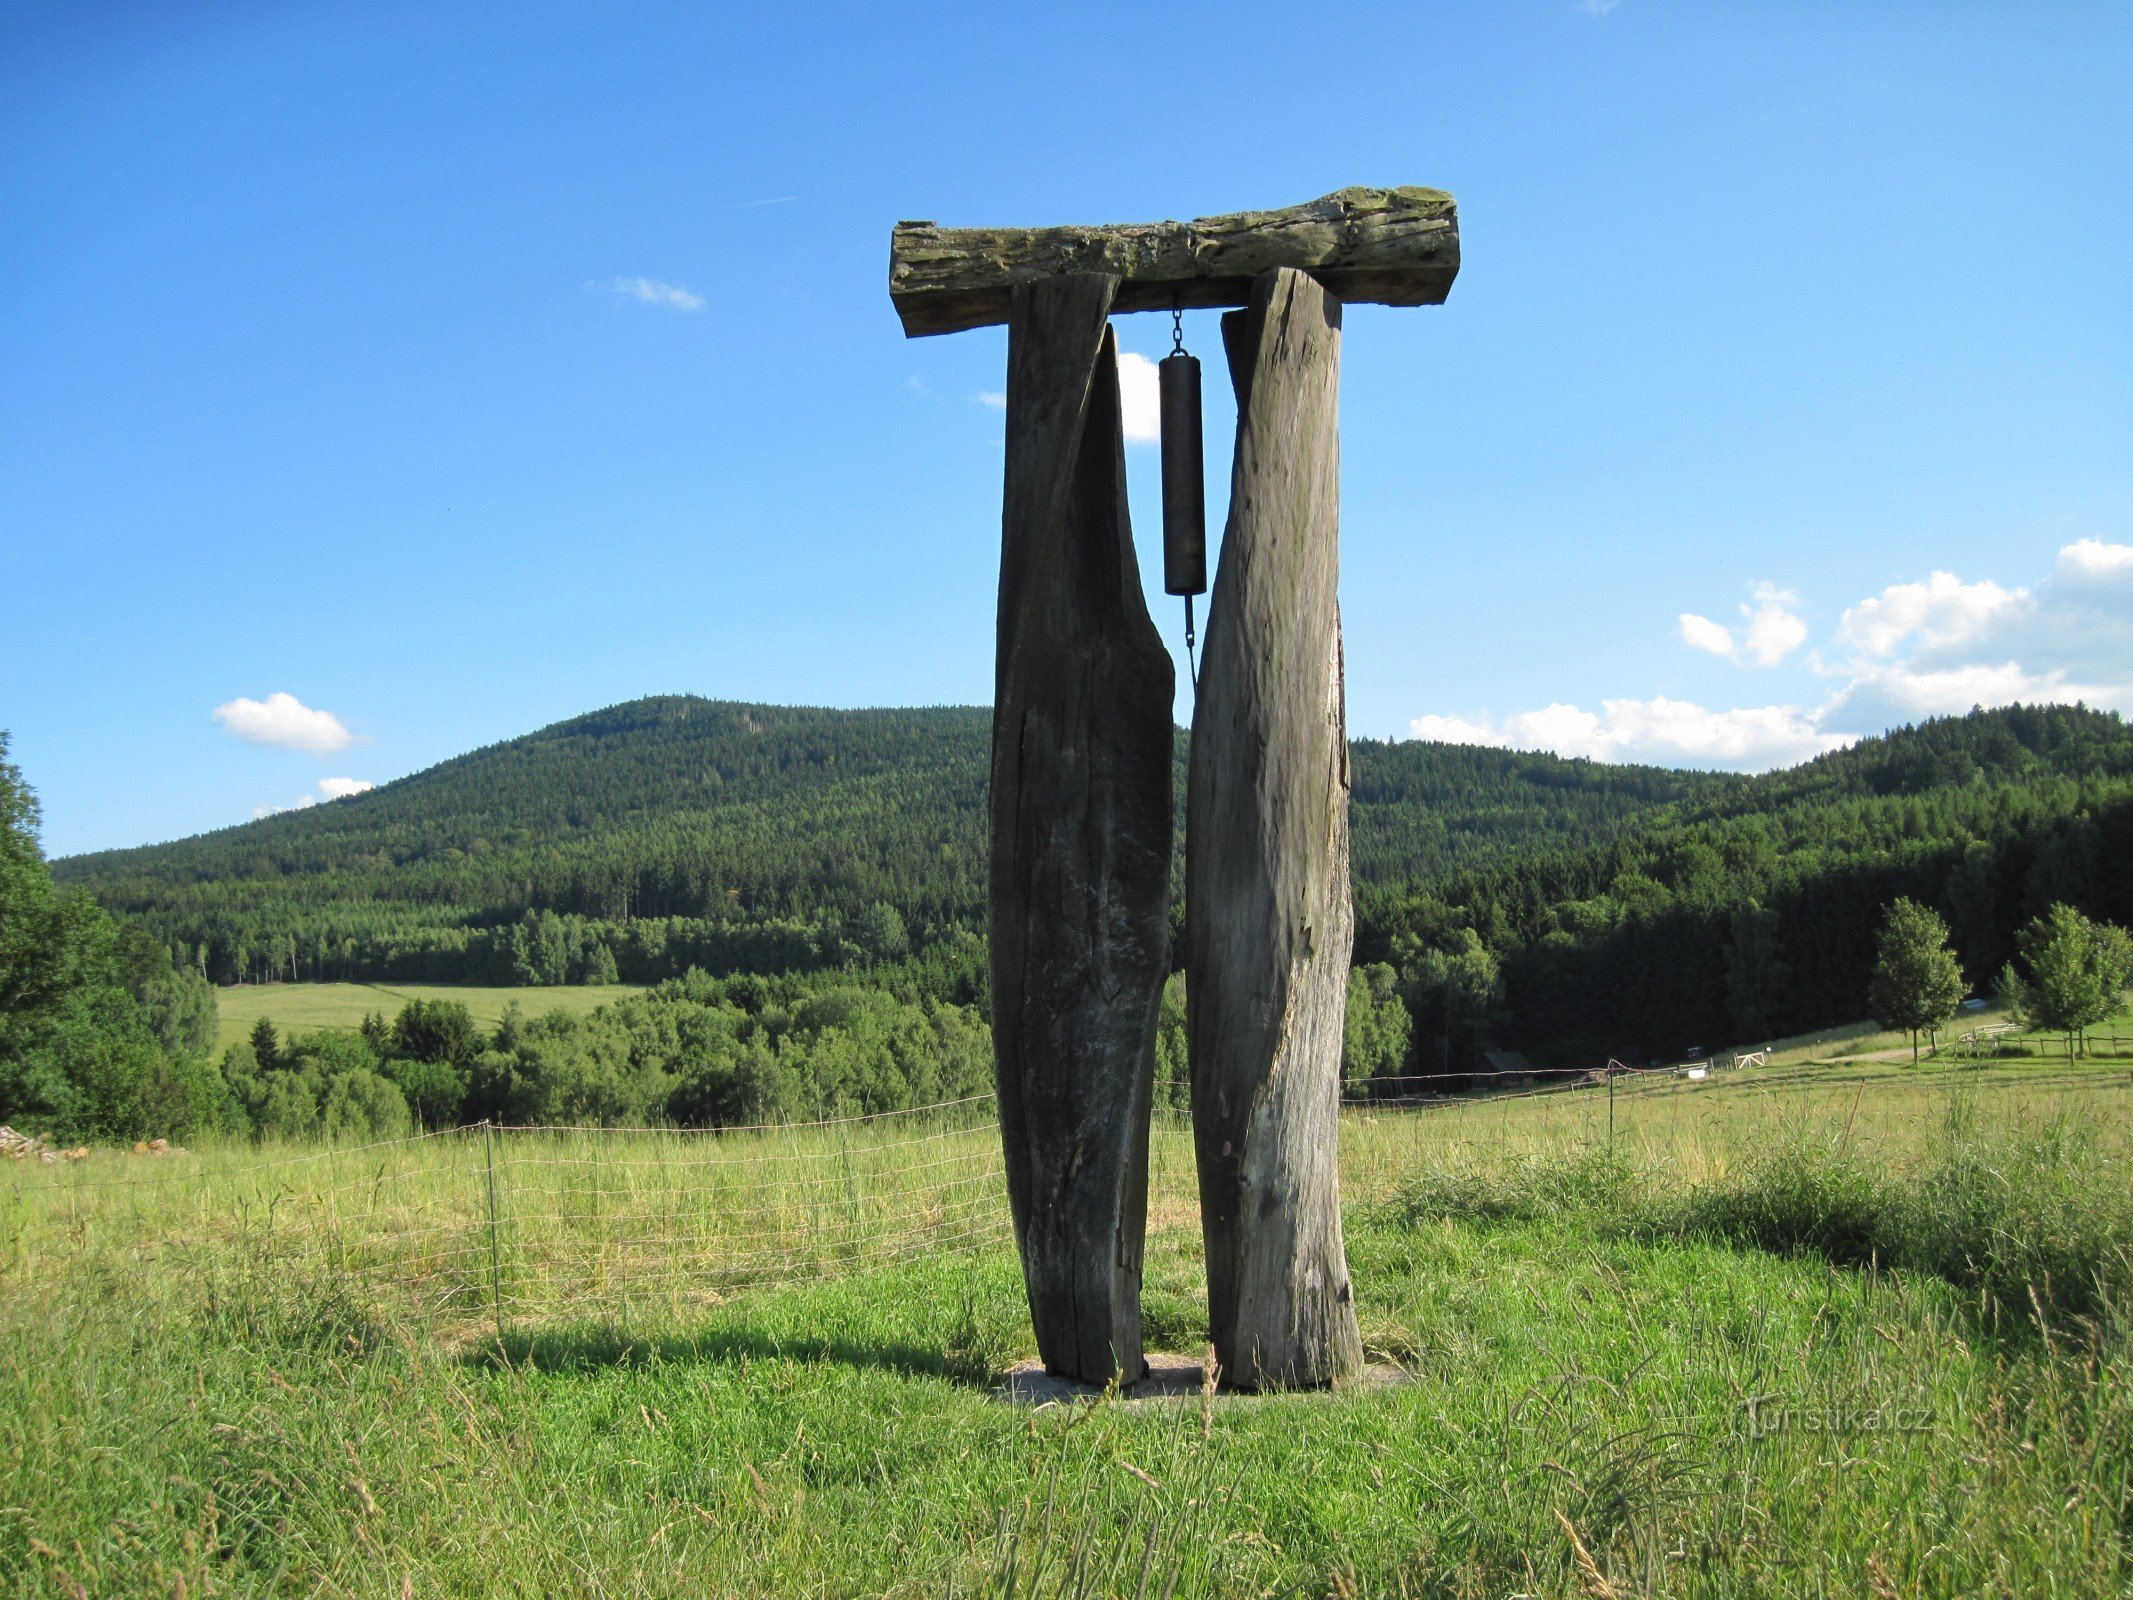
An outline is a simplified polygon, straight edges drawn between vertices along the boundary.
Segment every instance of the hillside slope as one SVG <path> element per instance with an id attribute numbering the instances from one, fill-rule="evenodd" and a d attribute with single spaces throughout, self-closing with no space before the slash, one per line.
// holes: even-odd
<path id="1" fill-rule="evenodd" d="M 2016 930 L 2057 901 L 2119 924 L 2133 922 L 2133 732 L 2114 714 L 2069 707 L 2015 707 L 1934 720 L 1726 790 L 1706 790 L 1647 811 L 1609 837 L 1572 850 L 1538 850 L 1403 884 L 1360 884 L 1358 961 L 1387 960 L 1401 970 L 1422 1066 L 1455 1070 L 1491 1038 L 1558 1061 L 1671 1051 L 1831 1026 L 1864 1016 L 1877 934 L 1888 903 L 1906 895 L 1941 913 L 1972 989 L 1985 990 L 2015 953 Z"/>
<path id="2" fill-rule="evenodd" d="M 966 936 L 982 928 L 984 799 L 990 713 L 978 707 L 843 711 L 660 697 L 619 705 L 468 754 L 359 796 L 163 845 L 77 856 L 55 864 L 58 875 L 141 920 L 212 975 L 510 982 L 654 979 L 690 965 L 777 971 Z M 1363 882 L 1400 883 L 1539 849 L 1588 845 L 1667 803 L 1725 804 L 1745 780 L 1467 747 L 1363 741 L 1354 746 L 1356 872 Z"/>
<path id="3" fill-rule="evenodd" d="M 1943 913 L 1972 985 L 1989 987 L 2022 923 L 2058 899 L 2110 920 L 2133 921 L 2133 735 L 2116 715 L 2072 707 L 2008 708 L 1929 722 L 1758 778 L 1612 766 L 1493 749 L 1362 740 L 1352 747 L 1359 962 L 1392 967 L 1377 983 L 1413 1016 L 1412 1067 L 1457 1072 L 1495 1043 L 1560 1062 L 1680 1048 L 1845 1023 L 1863 1015 L 1876 929 L 1890 899 L 1909 894 Z M 917 958 L 930 993 L 970 1002 L 982 987 L 984 793 L 989 714 L 978 708 L 852 711 L 741 705 L 674 696 L 620 705 L 461 757 L 362 796 L 166 845 L 68 859 L 56 872 L 137 919 L 210 976 L 509 984 L 657 980 L 689 969 L 773 973 Z"/>

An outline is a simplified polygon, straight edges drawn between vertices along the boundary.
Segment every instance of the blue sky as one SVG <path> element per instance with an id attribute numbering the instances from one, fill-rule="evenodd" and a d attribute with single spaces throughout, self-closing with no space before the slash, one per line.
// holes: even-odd
<path id="1" fill-rule="evenodd" d="M 52 854 L 179 836 L 378 781 L 597 706 L 655 691 L 830 705 L 981 703 L 990 697 L 1004 335 L 903 340 L 885 291 L 891 225 L 1143 220 L 1297 202 L 1350 183 L 1431 183 L 1460 197 L 1465 267 L 1442 309 L 1351 308 L 1343 362 L 1344 598 L 1352 732 L 1492 739 L 1630 759 L 1762 767 L 1923 714 L 2023 696 L 2133 704 L 2133 141 L 2133 12 L 2128 7 L 1583 1 L 1294 9 L 175 4 L 15 3 L 0 18 L 0 715 L 43 802 Z M 1155 450 L 1129 454 L 1144 566 L 1156 556 Z M 1228 418 L 1209 413 L 1211 504 L 1225 500 Z M 1160 356 L 1165 318 L 1120 319 L 1125 350 Z M 1215 356 L 1214 314 L 1199 313 L 1187 341 Z"/>

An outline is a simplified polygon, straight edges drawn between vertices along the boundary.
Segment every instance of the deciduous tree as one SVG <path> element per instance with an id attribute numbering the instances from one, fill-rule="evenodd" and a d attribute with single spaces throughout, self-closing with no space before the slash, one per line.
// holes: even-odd
<path id="1" fill-rule="evenodd" d="M 1918 1058 L 1918 1035 L 1921 1030 L 1934 1030 L 1953 1017 L 1963 998 L 1965 983 L 1957 958 L 1948 946 L 1948 927 L 1936 912 L 1907 898 L 1899 898 L 1890 905 L 1879 939 L 1876 963 L 1869 991 L 1871 1016 L 1882 1026 L 1910 1032 L 1915 1064 Z"/>

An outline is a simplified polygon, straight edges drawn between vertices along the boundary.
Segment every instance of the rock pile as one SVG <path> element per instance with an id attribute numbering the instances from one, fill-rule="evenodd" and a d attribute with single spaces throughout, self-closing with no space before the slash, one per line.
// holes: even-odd
<path id="1" fill-rule="evenodd" d="M 55 1149 L 44 1136 L 23 1134 L 5 1125 L 0 1125 L 0 1158 L 21 1160 L 34 1158 L 47 1164 L 86 1159 L 89 1153 L 86 1147 L 67 1149 Z"/>

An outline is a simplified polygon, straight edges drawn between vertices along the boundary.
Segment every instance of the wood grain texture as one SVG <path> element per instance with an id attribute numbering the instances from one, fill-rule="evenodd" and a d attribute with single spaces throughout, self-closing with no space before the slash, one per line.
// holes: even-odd
<path id="1" fill-rule="evenodd" d="M 1255 282 L 1250 309 L 1223 319 L 1240 412 L 1230 511 L 1211 603 L 1195 716 L 1188 788 L 1186 963 L 1194 1128 L 1208 1266 L 1212 1336 L 1226 1380 L 1246 1388 L 1320 1386 L 1355 1374 L 1362 1358 L 1340 1220 L 1336 1149 L 1341 1047 L 1353 927 L 1349 882 L 1349 782 L 1337 586 L 1339 301 L 1304 272 L 1278 267 Z"/>
<path id="2" fill-rule="evenodd" d="M 1146 612 L 1128 517 L 1115 343 L 1107 320 L 1117 280 L 1103 275 L 1073 275 L 1016 288 L 1010 324 L 1005 497 L 991 787 L 990 940 L 996 1068 L 1011 1203 L 1039 1350 L 1050 1371 L 1094 1383 L 1141 1375 L 1140 1296 L 1155 1033 L 1168 953 L 1168 872 L 1172 843 L 1172 664 Z"/>
<path id="3" fill-rule="evenodd" d="M 908 337 L 940 334 L 1005 322 L 1014 287 L 1066 274 L 1103 274 L 1120 279 L 1113 310 L 1130 311 L 1245 305 L 1256 277 L 1278 266 L 1306 270 L 1342 299 L 1408 306 L 1444 302 L 1460 265 L 1456 202 L 1444 191 L 1415 187 L 1385 189 L 1354 187 L 1299 206 L 1178 222 L 1028 229 L 943 229 L 930 222 L 899 222 L 892 236 L 890 291 Z"/>

